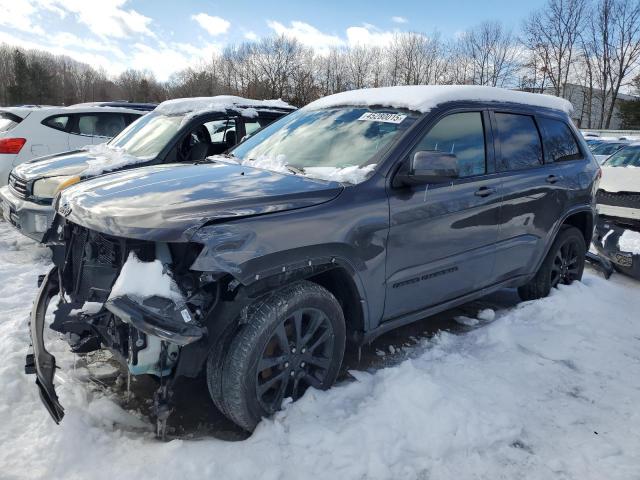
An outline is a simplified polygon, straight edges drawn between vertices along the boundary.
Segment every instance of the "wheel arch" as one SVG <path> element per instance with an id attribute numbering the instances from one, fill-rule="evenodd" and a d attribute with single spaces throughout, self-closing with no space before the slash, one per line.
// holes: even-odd
<path id="1" fill-rule="evenodd" d="M 583 209 L 570 213 L 564 217 L 561 226 L 572 226 L 577 228 L 582 232 L 587 248 L 591 242 L 595 225 L 595 221 L 593 211 L 590 209 Z"/>
<path id="2" fill-rule="evenodd" d="M 275 292 L 295 281 L 306 280 L 318 284 L 330 292 L 338 301 L 343 311 L 349 339 L 357 340 L 368 327 L 369 315 L 364 287 L 356 271 L 349 262 L 342 258 L 336 257 L 308 260 L 306 265 L 296 268 L 281 267 L 280 273 L 264 277 L 254 277 L 254 281 L 243 286 L 253 296 L 257 297 Z"/>

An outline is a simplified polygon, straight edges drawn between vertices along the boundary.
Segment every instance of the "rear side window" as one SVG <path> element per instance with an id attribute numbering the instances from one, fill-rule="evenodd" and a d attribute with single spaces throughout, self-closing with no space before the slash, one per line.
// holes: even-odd
<path id="1" fill-rule="evenodd" d="M 90 114 L 81 114 L 76 116 L 77 120 L 72 128 L 71 133 L 90 136 L 96 136 L 110 138 L 115 136 L 123 130 L 128 124 L 128 120 L 125 114 L 115 113 L 92 113 Z"/>
<path id="2" fill-rule="evenodd" d="M 434 151 L 453 154 L 457 157 L 459 172 L 459 177 L 466 177 L 484 174 L 486 169 L 485 137 L 482 116 L 481 112 L 464 112 L 449 115 L 440 120 L 423 138 L 410 154 L 412 156 L 418 151 Z"/>
<path id="3" fill-rule="evenodd" d="M 544 118 L 538 118 L 545 135 L 545 140 L 546 152 L 548 160 L 555 162 L 578 160 L 583 158 L 575 138 L 567 124 L 559 120 Z"/>
<path id="4" fill-rule="evenodd" d="M 49 117 L 42 122 L 42 124 L 51 128 L 62 131 L 66 131 L 69 121 L 70 116 L 66 115 L 61 115 L 59 116 Z"/>
<path id="5" fill-rule="evenodd" d="M 542 164 L 542 147 L 538 130 L 533 117 L 528 115 L 500 113 L 495 114 L 501 150 L 502 161 L 500 167 L 500 171 L 509 170 L 518 170 L 535 167 Z"/>
<path id="6" fill-rule="evenodd" d="M 0 112 L 0 132 L 5 132 L 10 130 L 20 123 L 22 119 L 16 115 L 11 114 L 6 112 Z"/>

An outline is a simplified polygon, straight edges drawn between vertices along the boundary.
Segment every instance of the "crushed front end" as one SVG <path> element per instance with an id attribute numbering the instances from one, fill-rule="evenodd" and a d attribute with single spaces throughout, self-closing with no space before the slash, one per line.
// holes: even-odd
<path id="1" fill-rule="evenodd" d="M 207 333 L 202 314 L 211 310 L 217 300 L 217 285 L 209 276 L 190 271 L 189 267 L 200 251 L 197 245 L 185 243 L 175 244 L 119 238 L 93 231 L 57 216 L 46 243 L 52 248 L 54 268 L 43 277 L 30 320 L 30 330 L 33 350 L 27 357 L 25 372 L 36 374 L 42 400 L 55 421 L 59 422 L 65 414 L 54 390 L 55 358 L 46 351 L 43 339 L 47 306 L 52 299 L 58 303 L 50 328 L 65 335 L 73 352 L 81 354 L 105 348 L 133 375 L 150 374 L 160 378 L 160 386 L 155 397 L 155 412 L 158 419 L 159 434 L 163 435 L 163 430 L 169 413 L 170 387 L 184 348 L 198 343 Z M 134 288 L 130 293 L 114 288 L 127 262 L 135 261 L 141 265 L 157 265 L 157 276 L 166 276 L 176 290 L 169 295 L 141 295 Z M 150 278 L 143 278 L 147 290 L 160 278 Z"/>

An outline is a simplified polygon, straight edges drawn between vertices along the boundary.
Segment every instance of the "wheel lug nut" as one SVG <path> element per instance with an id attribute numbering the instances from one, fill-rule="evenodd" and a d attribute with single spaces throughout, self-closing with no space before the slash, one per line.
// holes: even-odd
<path id="1" fill-rule="evenodd" d="M 291 349 L 291 352 L 295 354 L 296 352 L 296 348 L 295 347 Z"/>
<path id="2" fill-rule="evenodd" d="M 292 370 L 290 374 L 291 377 L 295 376 L 295 371 Z"/>
<path id="3" fill-rule="evenodd" d="M 306 348 L 302 348 L 301 351 L 301 353 L 304 353 L 302 354 L 306 353 Z"/>
<path id="4" fill-rule="evenodd" d="M 300 367 L 304 368 L 306 365 L 306 363 L 305 362 L 301 362 Z"/>
<path id="5" fill-rule="evenodd" d="M 289 367 L 289 362 L 285 362 L 284 367 L 287 368 Z"/>

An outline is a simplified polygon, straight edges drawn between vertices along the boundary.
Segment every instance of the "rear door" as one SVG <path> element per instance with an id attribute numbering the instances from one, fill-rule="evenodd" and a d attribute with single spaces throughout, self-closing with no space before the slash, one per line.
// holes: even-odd
<path id="1" fill-rule="evenodd" d="M 116 112 L 91 112 L 71 115 L 69 131 L 69 148 L 73 150 L 92 144 L 96 144 L 105 143 L 118 134 L 130 123 L 128 114 Z"/>
<path id="2" fill-rule="evenodd" d="M 560 179 L 553 164 L 545 161 L 541 132 L 537 120 L 533 115 L 517 111 L 501 111 L 492 112 L 492 122 L 496 143 L 497 169 L 501 176 L 502 183 L 503 201 L 500 211 L 500 223 L 496 255 L 495 278 L 497 282 L 532 273 L 544 254 L 549 232 L 553 230 L 561 208 L 557 191 L 560 187 Z"/>
<path id="3" fill-rule="evenodd" d="M 47 116 L 38 123 L 35 111 L 24 123 L 28 125 L 28 130 L 25 132 L 28 137 L 28 151 L 22 150 L 18 164 L 29 159 L 62 152 L 69 150 L 68 131 L 70 116 L 61 114 Z"/>
<path id="4" fill-rule="evenodd" d="M 387 249 L 385 320 L 444 302 L 482 288 L 492 277 L 495 243 L 497 237 L 500 200 L 500 179 L 495 176 L 493 149 L 488 111 L 480 109 L 451 112 L 440 118 L 401 161 L 406 163 L 416 151 L 439 151 L 457 155 L 460 177 L 448 183 L 396 187 L 389 190 L 390 210 L 390 227 Z"/>

